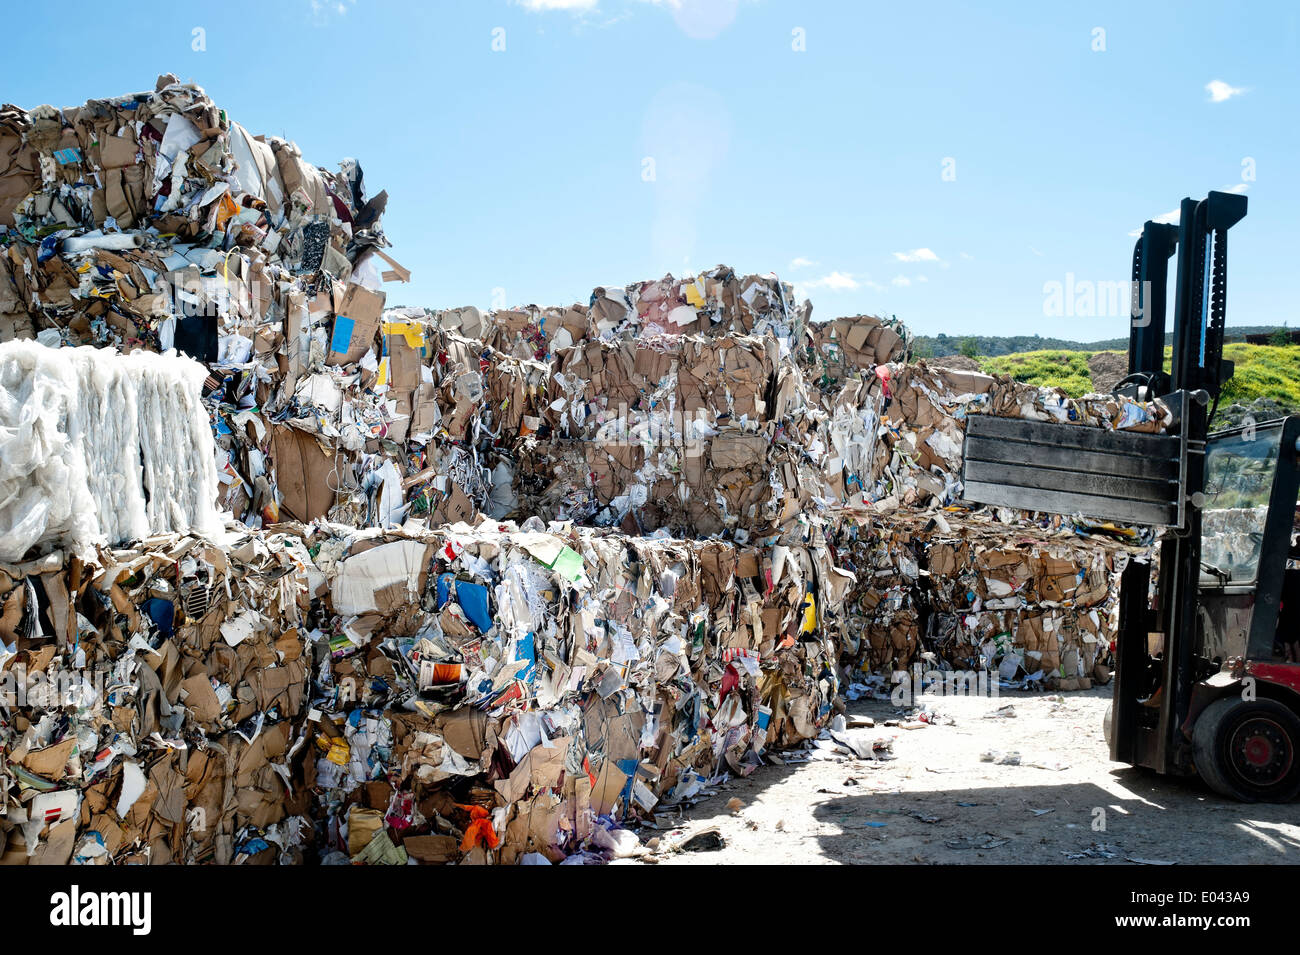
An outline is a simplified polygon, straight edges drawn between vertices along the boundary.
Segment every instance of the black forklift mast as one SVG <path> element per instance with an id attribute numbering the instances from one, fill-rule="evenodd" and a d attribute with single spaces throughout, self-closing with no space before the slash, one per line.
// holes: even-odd
<path id="1" fill-rule="evenodd" d="M 1233 375 L 1233 365 L 1222 358 L 1226 313 L 1227 231 L 1247 214 L 1245 196 L 1212 191 L 1205 200 L 1182 199 L 1178 226 L 1147 222 L 1134 250 L 1134 287 L 1128 375 L 1120 390 L 1138 398 L 1162 398 L 1181 411 L 1179 424 L 1185 455 L 1181 493 L 1184 497 L 1183 525 L 1165 537 L 1160 556 L 1159 604 L 1153 621 L 1145 606 L 1150 567 L 1138 564 L 1125 573 L 1117 667 L 1112 758 L 1167 771 L 1190 768 L 1190 756 L 1181 734 L 1197 677 L 1193 655 L 1201 560 L 1201 516 L 1205 478 L 1205 452 L 1208 426 L 1224 382 Z M 1148 632 L 1162 632 L 1164 641 L 1158 722 L 1155 726 L 1139 726 L 1136 687 L 1145 678 L 1146 644 Z M 1177 264 L 1171 362 L 1166 372 L 1164 352 L 1167 262 L 1176 248 Z"/>
<path id="2" fill-rule="evenodd" d="M 1128 359 L 1128 375 L 1120 384 L 1146 388 L 1153 394 L 1163 394 L 1169 391 L 1169 376 L 1164 370 L 1168 261 L 1176 250 L 1179 226 L 1147 221 L 1134 248 L 1132 266 L 1132 294 L 1130 339 Z"/>
<path id="3" fill-rule="evenodd" d="M 1178 225 L 1147 221 L 1134 248 L 1132 263 L 1132 299 L 1128 375 L 1120 384 L 1120 390 L 1137 398 L 1165 397 L 1180 390 L 1204 390 L 1213 400 L 1233 373 L 1232 362 L 1223 362 L 1222 351 L 1226 314 L 1227 230 L 1246 216 L 1247 200 L 1243 195 L 1211 191 L 1205 200 L 1182 199 Z M 1165 354 L 1168 260 L 1178 251 L 1172 361 L 1166 369 Z M 1136 387 L 1146 387 L 1146 393 L 1136 393 Z"/>

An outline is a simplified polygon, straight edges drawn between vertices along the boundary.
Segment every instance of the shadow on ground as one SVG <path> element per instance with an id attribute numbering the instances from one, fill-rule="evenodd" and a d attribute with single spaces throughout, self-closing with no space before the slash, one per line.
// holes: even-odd
<path id="1" fill-rule="evenodd" d="M 817 836 L 822 852 L 832 861 L 859 863 L 981 864 L 1089 864 L 1121 862 L 1196 864 L 1300 863 L 1300 841 L 1295 834 L 1300 811 L 1295 805 L 1248 805 L 1225 801 L 1194 779 L 1166 780 L 1144 770 L 1117 768 L 1110 773 L 1112 787 L 1073 783 L 881 793 L 836 798 L 812 807 L 814 818 L 840 831 Z M 1134 798 L 1117 798 L 1114 788 L 1130 791 Z"/>
<path id="2" fill-rule="evenodd" d="M 1013 701 L 1023 712 L 1015 722 L 984 721 L 980 708 L 966 712 L 955 726 L 939 726 L 898 736 L 895 760 L 824 760 L 763 767 L 750 776 L 728 782 L 719 793 L 680 814 L 660 814 L 660 831 L 683 825 L 688 831 L 715 830 L 723 837 L 710 851 L 674 855 L 661 861 L 682 863 L 1027 864 L 1300 864 L 1300 805 L 1240 804 L 1216 795 L 1196 777 L 1168 777 L 1110 762 L 1099 730 L 1104 690 L 1067 700 L 1059 718 L 1041 704 L 1053 707 L 1052 698 L 1012 696 L 987 704 L 985 710 Z M 1061 771 L 1032 765 L 999 765 L 981 761 L 980 753 L 994 746 L 1065 759 Z M 874 717 L 878 724 L 898 714 L 890 704 L 866 701 L 850 705 L 850 712 Z M 1021 702 L 1037 701 L 1036 716 Z M 1075 701 L 1100 697 L 1085 708 Z"/>

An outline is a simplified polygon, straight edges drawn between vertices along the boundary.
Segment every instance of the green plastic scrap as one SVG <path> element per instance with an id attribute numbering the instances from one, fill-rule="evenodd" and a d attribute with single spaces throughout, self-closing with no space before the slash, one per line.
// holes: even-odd
<path id="1" fill-rule="evenodd" d="M 560 551 L 551 566 L 556 572 L 575 583 L 582 579 L 585 573 L 583 558 L 579 553 L 566 545 Z"/>

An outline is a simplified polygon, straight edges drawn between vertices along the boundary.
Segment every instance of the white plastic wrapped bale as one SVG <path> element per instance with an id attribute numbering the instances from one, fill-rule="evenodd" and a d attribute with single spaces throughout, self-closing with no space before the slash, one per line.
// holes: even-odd
<path id="1" fill-rule="evenodd" d="M 202 365 L 188 358 L 139 352 L 124 357 L 111 350 L 86 347 L 54 349 L 27 340 L 0 344 L 0 560 L 18 561 L 39 544 L 54 544 L 81 550 L 100 544 L 115 544 L 162 532 L 214 534 L 223 526 L 215 507 L 214 445 L 208 415 L 201 402 L 200 386 L 207 373 Z"/>

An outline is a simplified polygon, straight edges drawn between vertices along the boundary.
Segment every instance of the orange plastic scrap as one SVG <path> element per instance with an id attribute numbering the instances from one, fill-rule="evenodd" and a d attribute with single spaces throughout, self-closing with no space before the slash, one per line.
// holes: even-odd
<path id="1" fill-rule="evenodd" d="M 489 817 L 488 811 L 480 806 L 456 804 L 457 808 L 467 812 L 471 818 L 471 822 L 467 827 L 460 847 L 462 852 L 467 852 L 482 842 L 488 850 L 497 848 L 500 842 Z"/>

